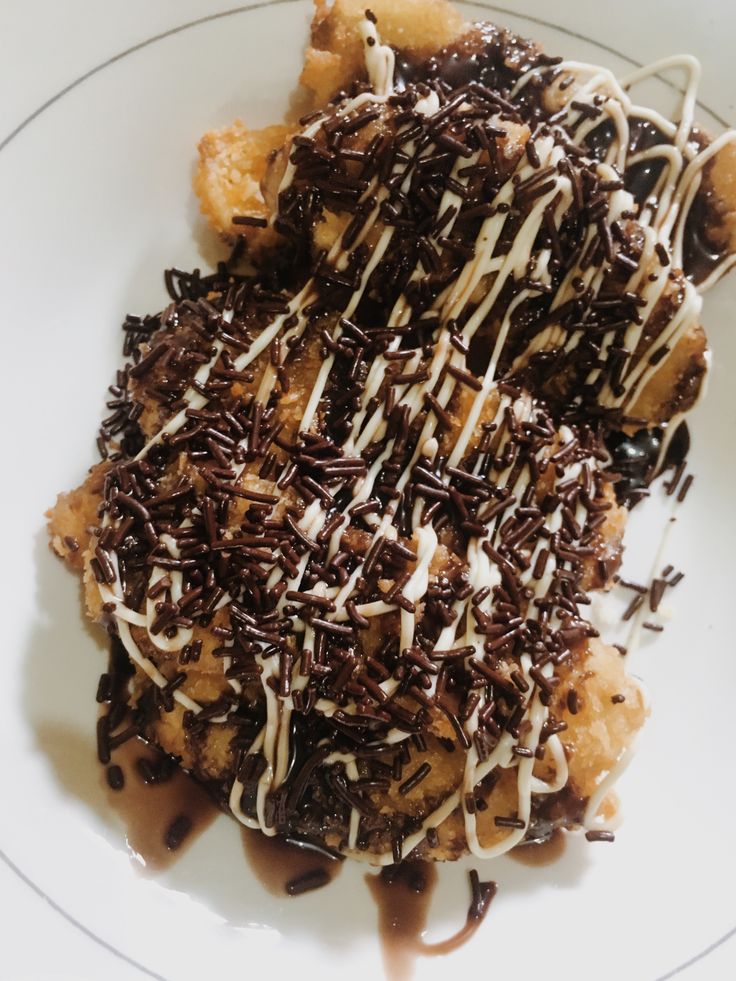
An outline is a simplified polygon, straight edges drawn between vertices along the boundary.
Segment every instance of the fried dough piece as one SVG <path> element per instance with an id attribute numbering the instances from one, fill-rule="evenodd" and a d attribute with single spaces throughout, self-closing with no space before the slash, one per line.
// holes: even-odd
<path id="1" fill-rule="evenodd" d="M 89 547 L 91 527 L 97 524 L 97 509 L 101 499 L 102 487 L 107 467 L 103 464 L 97 464 L 90 472 L 82 485 L 71 492 L 59 494 L 55 505 L 47 514 L 49 521 L 48 528 L 51 546 L 56 554 L 67 561 L 71 568 L 80 573 L 83 567 L 83 558 Z"/>
<path id="2" fill-rule="evenodd" d="M 216 231 L 228 240 L 241 233 L 258 249 L 272 245 L 277 237 L 272 230 L 263 231 L 244 226 L 233 226 L 232 218 L 239 215 L 268 217 L 261 186 L 270 155 L 284 146 L 294 127 L 284 124 L 253 131 L 237 120 L 232 126 L 205 134 L 199 144 L 199 162 L 193 185 L 203 213 Z M 365 74 L 358 25 L 365 15 L 365 4 L 359 0 L 339 0 L 331 6 L 324 0 L 316 0 L 311 32 L 311 42 L 306 51 L 301 83 L 309 93 L 309 107 L 322 106 L 339 90 Z M 371 7 L 381 22 L 381 32 L 385 40 L 420 60 L 456 39 L 465 26 L 461 15 L 445 0 L 410 0 L 400 4 L 379 0 Z"/>
<path id="3" fill-rule="evenodd" d="M 355 80 L 366 77 L 359 23 L 365 18 L 366 4 L 361 0 L 337 0 L 331 5 L 325 0 L 315 0 L 315 13 L 312 21 L 310 43 L 306 51 L 300 82 L 311 94 L 312 106 L 321 107 L 337 92 Z M 399 4 L 388 0 L 378 0 L 369 6 L 379 22 L 383 41 L 418 61 L 424 60 L 439 49 L 455 41 L 467 26 L 458 10 L 445 0 L 403 0 Z"/>
<path id="4" fill-rule="evenodd" d="M 624 659 L 616 649 L 592 639 L 589 644 L 576 650 L 572 664 L 563 677 L 553 711 L 556 717 L 568 727 L 559 735 L 569 766 L 567 794 L 584 801 L 594 793 L 604 775 L 610 772 L 633 741 L 648 713 L 641 689 L 626 673 Z M 387 796 L 391 807 L 412 815 L 422 815 L 431 811 L 448 794 L 448 788 L 458 787 L 462 778 L 460 753 L 448 753 L 439 742 L 432 744 L 426 758 L 433 768 L 429 778 L 403 797 L 394 786 Z M 508 829 L 495 826 L 494 817 L 507 817 L 513 814 L 517 805 L 516 770 L 506 768 L 490 786 L 481 783 L 476 791 L 476 798 L 485 804 L 476 814 L 479 841 L 483 847 L 490 847 L 502 841 L 509 833 Z M 435 849 L 424 845 L 419 849 L 422 856 L 439 861 L 455 860 L 467 851 L 467 843 L 461 814 L 456 811 L 437 827 L 439 842 Z M 534 774 L 541 779 L 550 780 L 555 775 L 548 751 L 544 759 L 535 763 Z M 572 714 L 567 703 L 567 695 L 574 688 L 577 694 L 576 713 Z"/>
<path id="5" fill-rule="evenodd" d="M 707 369 L 707 356 L 708 348 L 706 336 L 702 326 L 696 324 L 681 337 L 669 356 L 646 384 L 632 406 L 631 416 L 646 419 L 649 425 L 655 426 L 665 424 L 679 414 L 692 408 L 697 401 Z"/>
<path id="6" fill-rule="evenodd" d="M 716 154 L 710 166 L 705 169 L 704 180 L 700 193 L 704 195 L 716 218 L 709 230 L 709 239 L 720 249 L 724 249 L 730 252 L 736 252 L 736 142 L 729 142 Z"/>
<path id="7" fill-rule="evenodd" d="M 104 463 L 100 463 L 91 469 L 84 483 L 72 491 L 58 495 L 56 503 L 47 513 L 49 538 L 51 547 L 56 554 L 67 562 L 71 569 L 82 577 L 86 615 L 93 621 L 100 621 L 102 602 L 97 584 L 90 567 L 94 549 L 92 529 L 98 525 L 98 509 L 102 499 L 102 489 L 108 466 Z"/>
<path id="8" fill-rule="evenodd" d="M 194 182 L 194 189 L 199 199 L 202 212 L 215 230 L 226 239 L 231 240 L 238 234 L 245 234 L 257 249 L 271 245 L 277 236 L 272 230 L 232 224 L 234 217 L 243 215 L 266 218 L 268 213 L 260 186 L 267 168 L 270 155 L 283 146 L 291 131 L 290 127 L 282 124 L 269 126 L 259 130 L 249 129 L 238 120 L 231 127 L 205 133 L 198 146 L 199 160 Z"/>
<path id="9" fill-rule="evenodd" d="M 206 133 L 199 143 L 199 162 L 193 185 L 203 213 L 218 232 L 229 240 L 239 233 L 245 235 L 257 249 L 272 245 L 276 237 L 272 230 L 263 231 L 243 226 L 233 226 L 232 218 L 239 215 L 267 216 L 261 185 L 270 154 L 284 146 L 294 127 L 284 124 L 253 131 L 237 120 L 231 127 Z M 331 6 L 324 0 L 316 0 L 310 44 L 306 51 L 301 83 L 309 93 L 312 107 L 324 105 L 335 92 L 364 74 L 362 47 L 358 26 L 365 15 L 365 4 L 359 0 L 339 0 Z M 409 0 L 399 5 L 379 0 L 371 7 L 381 22 L 382 37 L 389 43 L 420 60 L 456 39 L 464 27 L 462 16 L 445 0 Z"/>
<path id="10" fill-rule="evenodd" d="M 203 211 L 215 229 L 230 240 L 235 232 L 242 232 L 256 252 L 274 244 L 279 236 L 272 230 L 233 225 L 233 216 L 243 213 L 270 219 L 277 208 L 277 190 L 289 150 L 292 131 L 287 126 L 273 126 L 260 131 L 249 131 L 239 123 L 229 129 L 207 134 L 200 143 L 200 162 L 194 185 Z M 313 106 L 324 105 L 332 93 L 360 76 L 364 69 L 359 23 L 364 18 L 364 6 L 354 0 L 339 0 L 331 7 L 318 0 L 312 25 L 311 44 L 306 53 L 302 84 L 313 93 Z M 649 378 L 631 410 L 631 415 L 645 419 L 650 426 L 662 425 L 677 414 L 688 410 L 696 402 L 707 366 L 705 333 L 697 326 L 680 337 L 673 352 Z M 456 11 L 443 0 L 414 0 L 399 7 L 386 3 L 372 9 L 379 19 L 382 37 L 420 62 L 463 35 L 468 45 L 485 43 L 483 31 L 465 26 Z M 714 208 L 719 207 L 719 226 L 712 234 L 727 236 L 730 210 L 735 194 L 730 145 L 722 150 L 708 169 L 707 182 Z M 343 233 L 347 218 L 326 212 L 314 229 L 314 248 L 328 250 Z M 509 138 L 504 141 L 504 155 L 513 162 L 528 137 L 528 128 L 511 125 Z M 551 106 L 571 92 L 558 92 L 556 81 L 542 97 Z M 370 127 L 361 136 L 366 142 L 375 131 Z"/>

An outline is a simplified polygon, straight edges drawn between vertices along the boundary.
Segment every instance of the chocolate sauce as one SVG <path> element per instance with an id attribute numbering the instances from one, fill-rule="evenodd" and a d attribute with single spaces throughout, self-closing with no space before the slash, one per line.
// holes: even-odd
<path id="1" fill-rule="evenodd" d="M 631 436 L 621 432 L 612 433 L 606 441 L 612 460 L 612 469 L 622 477 L 615 483 L 617 499 L 632 508 L 654 477 L 669 467 L 677 467 L 685 461 L 690 448 L 690 436 L 687 422 L 681 421 L 669 442 L 665 442 L 665 435 L 661 429 L 641 429 Z M 667 447 L 662 459 L 663 443 Z"/>
<path id="2" fill-rule="evenodd" d="M 708 231 L 718 226 L 720 220 L 711 203 L 711 192 L 699 192 L 689 208 L 683 236 L 683 266 L 686 276 L 696 284 L 702 283 L 726 256 L 729 251 L 720 248 L 708 235 Z M 642 204 L 652 192 L 665 166 L 665 162 L 661 157 L 634 165 L 626 170 L 626 188 Z M 654 146 L 670 142 L 662 131 L 649 121 L 637 120 L 631 125 L 630 153 L 637 153 Z"/>
<path id="3" fill-rule="evenodd" d="M 614 124 L 609 120 L 605 120 L 591 130 L 585 138 L 585 145 L 590 155 L 596 160 L 603 161 L 616 133 Z"/>
<path id="4" fill-rule="evenodd" d="M 432 896 L 437 883 L 437 870 L 434 862 L 406 861 L 398 865 L 384 867 L 379 873 L 366 875 L 366 883 L 378 908 L 379 920 L 379 932 L 386 974 L 389 981 L 403 981 L 411 976 L 416 958 L 420 956 L 443 956 L 457 949 L 469 940 L 477 930 L 495 892 L 495 884 L 483 883 L 482 909 L 471 905 L 464 925 L 455 933 L 443 941 L 428 944 L 422 940 Z"/>
<path id="5" fill-rule="evenodd" d="M 663 463 L 666 466 L 678 466 L 685 461 L 690 450 L 691 440 L 687 421 L 681 421 L 668 444 Z"/>
<path id="6" fill-rule="evenodd" d="M 627 171 L 625 181 L 625 187 L 632 195 L 639 204 L 643 204 L 653 192 L 665 165 L 661 159 L 651 159 L 632 165 Z"/>
<path id="7" fill-rule="evenodd" d="M 510 857 L 521 864 L 529 866 L 546 866 L 558 861 L 564 853 L 566 846 L 566 836 L 564 831 L 559 828 L 554 830 L 548 838 L 541 840 L 533 840 L 520 845 L 513 849 L 508 853 Z"/>
<path id="8" fill-rule="evenodd" d="M 395 68 L 395 82 L 398 89 L 404 88 L 407 84 L 427 79 L 440 78 L 454 88 L 475 81 L 497 91 L 503 91 L 511 87 L 521 74 L 537 64 L 542 56 L 531 42 L 491 24 L 478 24 L 458 41 L 441 50 L 426 61 L 418 61 L 402 50 L 396 51 Z"/>
<path id="9" fill-rule="evenodd" d="M 654 476 L 659 459 L 662 435 L 660 429 L 641 429 L 631 436 L 621 432 L 612 433 L 608 438 L 607 444 L 612 460 L 612 469 L 621 476 L 615 485 L 616 494 L 619 502 L 631 507 L 641 498 L 642 494 Z"/>
<path id="10" fill-rule="evenodd" d="M 321 846 L 302 839 L 279 836 L 268 836 L 257 830 L 242 828 L 243 847 L 251 869 L 262 884 L 272 894 L 278 896 L 290 895 L 295 896 L 327 885 L 338 875 L 342 866 L 342 857 Z"/>
<path id="11" fill-rule="evenodd" d="M 625 179 L 625 187 L 639 203 L 643 203 L 652 193 L 661 175 L 665 165 L 663 158 L 659 157 L 651 160 L 647 160 L 627 168 Z M 629 150 L 632 154 L 642 152 L 654 146 L 665 144 L 671 142 L 662 131 L 648 120 L 634 120 L 631 125 L 630 132 Z"/>
<path id="12" fill-rule="evenodd" d="M 696 284 L 700 284 L 711 274 L 727 253 L 719 249 L 707 236 L 708 230 L 718 224 L 718 218 L 711 213 L 713 209 L 709 208 L 708 195 L 701 193 L 694 198 L 685 225 L 683 237 L 683 265 L 685 274 Z"/>
<path id="13" fill-rule="evenodd" d="M 102 776 L 111 808 L 123 819 L 127 844 L 132 860 L 147 872 L 164 870 L 172 865 L 215 818 L 219 810 L 205 789 L 179 767 L 169 763 L 169 758 L 139 738 L 131 739 L 114 750 L 114 763 L 122 772 L 125 781 L 117 790 L 111 785 L 104 770 Z M 150 772 L 156 775 L 154 782 L 146 782 L 143 776 Z"/>

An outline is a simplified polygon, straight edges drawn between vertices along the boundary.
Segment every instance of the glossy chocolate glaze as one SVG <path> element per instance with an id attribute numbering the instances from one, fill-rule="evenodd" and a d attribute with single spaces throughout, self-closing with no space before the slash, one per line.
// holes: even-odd
<path id="1" fill-rule="evenodd" d="M 441 78 L 454 88 L 475 80 L 501 93 L 512 86 L 518 76 L 538 64 L 550 61 L 539 50 L 535 44 L 493 24 L 483 23 L 475 25 L 457 41 L 438 52 L 426 61 L 417 61 L 403 51 L 396 51 L 395 77 L 397 88 L 402 88 L 408 83 L 428 79 Z"/>
<path id="2" fill-rule="evenodd" d="M 664 168 L 664 162 L 660 159 L 654 159 L 635 164 L 627 171 L 625 183 L 627 189 L 640 205 L 648 199 L 661 175 Z M 665 136 L 658 128 L 648 121 L 637 120 L 631 125 L 630 144 L 630 152 L 638 153 L 658 144 L 668 142 Z"/>
<path id="3" fill-rule="evenodd" d="M 707 233 L 720 222 L 709 200 L 708 192 L 696 195 L 687 218 L 683 239 L 683 257 L 684 271 L 695 284 L 703 282 L 729 253 L 728 249 L 720 248 Z"/>
<path id="4" fill-rule="evenodd" d="M 677 427 L 670 441 L 666 451 L 664 463 L 668 466 L 677 466 L 685 461 L 690 450 L 691 440 L 689 429 L 687 422 L 683 420 Z"/>
<path id="5" fill-rule="evenodd" d="M 631 506 L 636 502 L 651 481 L 655 474 L 660 454 L 662 434 L 660 429 L 639 429 L 632 436 L 622 432 L 612 433 L 608 441 L 608 447 L 611 454 L 613 471 L 622 475 L 615 485 L 618 501 Z"/>

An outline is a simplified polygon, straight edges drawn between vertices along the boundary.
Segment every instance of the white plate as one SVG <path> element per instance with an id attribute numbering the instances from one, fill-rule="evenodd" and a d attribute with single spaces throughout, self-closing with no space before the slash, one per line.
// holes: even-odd
<path id="1" fill-rule="evenodd" d="M 208 16 L 150 41 L 97 68 L 36 115 L 0 149 L 0 190 L 5 384 L 3 388 L 3 611 L 6 628 L 0 689 L 1 767 L 0 848 L 8 861 L 90 935 L 153 975 L 178 980 L 266 971 L 279 978 L 304 969 L 323 978 L 382 976 L 374 908 L 358 869 L 345 869 L 334 887 L 288 903 L 266 895 L 244 864 L 236 824 L 222 817 L 170 872 L 146 879 L 131 867 L 121 830 L 106 807 L 94 756 L 95 686 L 104 658 L 101 642 L 80 619 L 77 584 L 47 551 L 42 516 L 58 490 L 78 483 L 94 456 L 94 435 L 105 386 L 119 360 L 119 322 L 126 311 L 147 312 L 163 305 L 163 267 L 207 265 L 218 252 L 199 219 L 190 186 L 196 140 L 203 131 L 240 115 L 256 126 L 279 118 L 298 72 L 309 7 L 303 0 L 279 0 Z M 474 969 L 529 978 L 546 969 L 552 979 L 669 979 L 736 927 L 732 827 L 736 798 L 731 772 L 731 710 L 736 687 L 731 590 L 736 532 L 731 504 L 736 471 L 732 449 L 736 418 L 730 374 L 736 367 L 736 338 L 731 323 L 736 284 L 724 283 L 708 297 L 704 316 L 715 354 L 709 397 L 693 418 L 695 485 L 679 515 L 665 558 L 688 573 L 678 590 L 674 620 L 656 644 L 646 644 L 633 667 L 650 689 L 654 709 L 638 757 L 620 784 L 626 820 L 613 847 L 573 841 L 557 865 L 529 869 L 505 858 L 480 870 L 501 887 L 486 923 L 469 944 L 452 956 L 418 963 L 418 978 Z M 724 93 L 736 84 L 729 33 L 697 28 L 689 45 L 685 4 L 648 36 L 628 31 L 639 4 L 620 0 L 621 15 L 604 24 L 566 4 L 552 26 L 547 4 L 529 2 L 539 18 L 486 8 L 486 15 L 544 41 L 548 49 L 626 70 L 636 60 L 690 47 L 703 58 L 706 87 L 720 113 L 735 118 Z M 465 865 L 443 868 L 427 936 L 439 938 L 458 926 L 466 903 Z M 649 511 L 638 514 L 630 530 L 632 573 L 646 576 L 645 558 L 657 534 Z M 667 101 L 668 86 L 655 83 L 651 96 Z M 727 8 L 706 2 L 703 21 Z M 147 40 L 145 14 L 137 6 L 141 40 Z M 702 106 L 699 117 L 717 130 L 717 120 Z"/>

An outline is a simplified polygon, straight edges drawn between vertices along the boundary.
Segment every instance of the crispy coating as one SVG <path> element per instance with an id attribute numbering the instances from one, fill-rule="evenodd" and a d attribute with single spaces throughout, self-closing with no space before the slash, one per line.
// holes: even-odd
<path id="1" fill-rule="evenodd" d="M 89 565 L 94 548 L 92 530 L 98 524 L 98 508 L 102 498 L 102 489 L 107 465 L 102 463 L 92 468 L 83 484 L 70 492 L 58 495 L 56 503 L 47 513 L 50 545 L 54 552 L 68 563 L 71 569 L 82 577 L 86 613 L 92 621 L 100 620 L 102 602 L 97 584 Z"/>
<path id="2" fill-rule="evenodd" d="M 199 199 L 202 212 L 216 231 L 228 240 L 241 233 L 252 239 L 256 248 L 271 245 L 276 237 L 272 230 L 233 225 L 232 217 L 243 215 L 265 218 L 268 214 L 261 187 L 270 155 L 281 147 L 291 132 L 290 127 L 281 124 L 269 126 L 259 130 L 248 129 L 242 122 L 236 121 L 231 127 L 205 133 L 198 146 L 199 160 L 194 180 L 194 189 Z"/>

